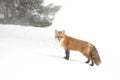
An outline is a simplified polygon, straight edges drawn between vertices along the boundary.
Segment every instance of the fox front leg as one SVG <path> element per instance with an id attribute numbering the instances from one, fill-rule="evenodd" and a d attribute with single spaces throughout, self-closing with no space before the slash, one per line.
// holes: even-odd
<path id="1" fill-rule="evenodd" d="M 65 52 L 66 56 L 64 57 L 67 61 L 68 59 L 69 61 L 70 51 L 69 49 L 65 49 Z"/>

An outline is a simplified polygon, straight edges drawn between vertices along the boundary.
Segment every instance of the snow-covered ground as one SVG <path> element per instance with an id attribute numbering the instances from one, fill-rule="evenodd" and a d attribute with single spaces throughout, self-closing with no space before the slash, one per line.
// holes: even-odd
<path id="1" fill-rule="evenodd" d="M 53 80 L 66 80 L 66 79 L 70 80 L 77 79 L 75 80 L 83 79 L 87 80 L 90 79 L 97 80 L 95 79 L 102 80 L 104 79 L 109 80 L 118 79 L 119 64 L 119 44 L 118 40 L 113 37 L 117 36 L 118 35 L 114 33 L 109 34 L 108 36 L 111 35 L 111 37 L 107 37 L 106 35 L 100 35 L 100 34 L 96 32 L 96 35 L 92 34 L 97 37 L 98 37 L 98 39 L 94 38 L 95 39 L 89 39 L 91 35 L 85 37 L 85 39 L 90 40 L 97 46 L 99 53 L 101 57 L 102 63 L 101 65 L 92 67 L 87 64 L 85 64 L 86 58 L 79 53 L 80 52 L 71 51 L 71 56 L 69 61 L 63 59 L 64 55 L 64 50 L 54 38 L 54 29 L 49 27 L 44 29 L 31 27 L 16 26 L 10 25 L 0 25 L 0 80 L 48 80 L 48 79 Z M 76 37 L 80 39 L 80 36 Z M 100 36 L 96 36 L 97 34 Z"/>
<path id="2" fill-rule="evenodd" d="M 80 79 L 87 80 L 119 80 L 120 65 L 119 61 L 120 61 L 120 52 L 119 50 L 120 40 L 119 36 L 120 32 L 119 26 L 120 27 L 120 14 L 119 10 L 120 6 L 118 1 L 116 0 L 103 0 L 99 1 L 93 0 L 92 1 L 88 0 L 81 1 L 77 0 L 71 0 L 69 1 L 61 0 L 61 5 L 62 3 L 63 7 L 58 13 L 55 18 L 53 25 L 48 28 L 39 28 L 29 27 L 10 25 L 0 25 L 0 80 L 82 80 Z M 94 44 L 97 48 L 102 61 L 101 65 L 92 67 L 87 64 L 84 63 L 87 59 L 82 55 L 79 52 L 71 51 L 70 61 L 63 59 L 64 55 L 64 50 L 60 45 L 54 38 L 55 29 L 65 29 L 67 35 L 69 35 L 79 39 L 85 40 L 90 42 Z M 74 6 L 71 5 L 74 4 Z"/>

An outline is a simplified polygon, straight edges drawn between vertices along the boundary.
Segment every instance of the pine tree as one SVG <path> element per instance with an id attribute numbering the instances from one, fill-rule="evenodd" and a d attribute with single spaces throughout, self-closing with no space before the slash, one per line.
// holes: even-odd
<path id="1" fill-rule="evenodd" d="M 44 27 L 48 26 L 52 24 L 52 20 L 54 19 L 55 14 L 60 8 L 60 6 L 55 6 L 52 4 L 47 5 L 49 6 L 44 6 L 43 4 L 43 0 L 0 0 L 0 15 L 4 17 L 0 17 L 0 23 L 8 24 L 12 24 L 27 25 L 39 27 L 40 25 L 40 27 Z"/>

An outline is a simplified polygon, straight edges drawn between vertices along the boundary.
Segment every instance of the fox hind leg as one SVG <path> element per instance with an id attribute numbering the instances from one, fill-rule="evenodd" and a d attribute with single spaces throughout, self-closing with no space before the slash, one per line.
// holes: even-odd
<path id="1" fill-rule="evenodd" d="M 88 58 L 88 60 L 84 63 L 90 63 L 90 60 L 91 62 L 90 66 L 94 66 L 94 61 L 93 60 Z"/>
<path id="2" fill-rule="evenodd" d="M 65 49 L 65 52 L 66 56 L 64 57 L 67 61 L 68 59 L 69 61 L 70 51 L 69 49 Z"/>
<path id="3" fill-rule="evenodd" d="M 89 63 L 90 61 L 90 59 L 89 59 L 84 63 Z"/>
<path id="4" fill-rule="evenodd" d="M 90 66 L 94 66 L 94 60 L 91 60 L 91 62 Z"/>

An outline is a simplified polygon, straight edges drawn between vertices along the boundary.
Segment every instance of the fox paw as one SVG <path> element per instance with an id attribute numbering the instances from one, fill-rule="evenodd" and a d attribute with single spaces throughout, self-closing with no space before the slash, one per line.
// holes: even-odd
<path id="1" fill-rule="evenodd" d="M 69 58 L 68 57 L 64 57 L 64 59 L 69 60 Z"/>
<path id="2" fill-rule="evenodd" d="M 87 63 L 89 63 L 89 61 L 84 62 Z"/>
<path id="3" fill-rule="evenodd" d="M 94 66 L 94 64 L 90 64 L 90 66 Z"/>

